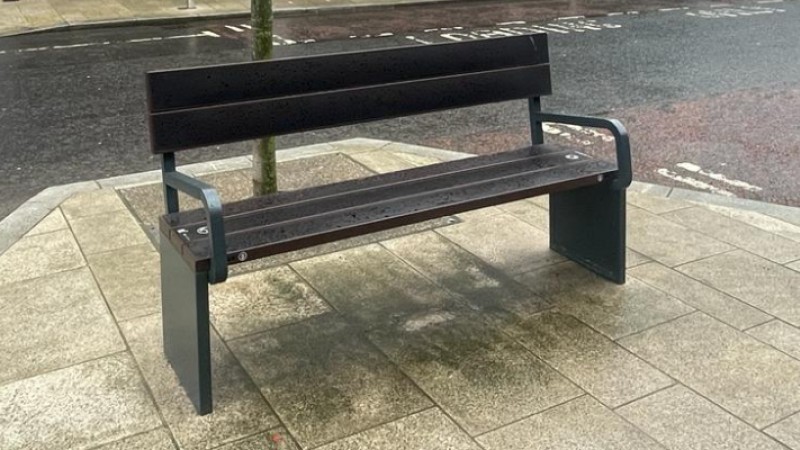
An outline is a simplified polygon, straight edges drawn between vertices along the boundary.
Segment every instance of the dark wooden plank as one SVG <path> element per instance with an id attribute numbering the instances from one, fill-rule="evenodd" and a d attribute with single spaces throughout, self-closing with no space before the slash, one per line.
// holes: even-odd
<path id="1" fill-rule="evenodd" d="M 228 262 L 235 263 L 286 252 L 448 215 L 543 194 L 597 184 L 602 181 L 602 177 L 615 171 L 614 163 L 597 160 L 585 160 L 556 167 L 546 171 L 526 173 L 486 180 L 454 188 L 428 192 L 326 213 L 238 233 L 228 237 Z M 188 252 L 187 259 L 193 259 L 195 267 L 202 268 L 207 264 L 208 244 L 206 239 L 186 242 L 174 237 L 174 241 Z M 246 257 L 242 259 L 242 252 L 246 253 Z"/>
<path id="2" fill-rule="evenodd" d="M 555 153 L 569 151 L 569 147 L 558 145 L 546 144 L 512 150 L 433 164 L 356 179 L 290 191 L 284 191 L 264 196 L 254 197 L 229 203 L 223 205 L 223 214 L 227 220 L 237 215 L 249 215 L 263 209 L 325 198 L 359 190 L 365 190 L 410 180 L 425 178 L 458 171 L 466 170 L 509 161 L 513 161 Z M 188 228 L 200 225 L 205 222 L 205 212 L 200 208 L 169 215 L 168 221 L 173 227 Z"/>
<path id="3" fill-rule="evenodd" d="M 154 153 L 160 153 L 258 138 L 384 119 L 543 95 L 550 93 L 550 73 L 548 65 L 537 65 L 452 76 L 296 96 L 221 105 L 217 106 L 157 113 L 150 116 L 151 145 Z"/>
<path id="4" fill-rule="evenodd" d="M 467 42 L 404 47 L 316 56 L 279 59 L 263 62 L 253 62 L 151 72 L 147 76 L 151 112 L 280 97 L 312 92 L 338 90 L 361 86 L 437 77 L 455 74 L 486 71 L 528 65 L 544 64 L 549 62 L 546 33 Z"/>
<path id="5" fill-rule="evenodd" d="M 571 151 L 566 151 L 490 164 L 486 164 L 463 170 L 452 170 L 425 177 L 409 177 L 402 181 L 372 187 L 365 189 L 349 191 L 344 193 L 266 208 L 226 218 L 224 226 L 226 235 L 231 236 L 249 229 L 258 228 L 320 214 L 378 203 L 390 199 L 394 201 L 401 197 L 412 197 L 428 192 L 457 191 L 460 186 L 516 175 L 549 170 L 558 166 L 591 158 Z M 187 238 L 192 239 L 201 239 L 205 236 L 196 233 L 197 228 L 188 228 Z"/>

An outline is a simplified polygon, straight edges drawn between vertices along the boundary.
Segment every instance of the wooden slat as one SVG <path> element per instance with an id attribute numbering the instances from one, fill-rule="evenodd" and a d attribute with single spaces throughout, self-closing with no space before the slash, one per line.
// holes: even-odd
<path id="1" fill-rule="evenodd" d="M 544 144 L 530 147 L 433 164 L 360 178 L 296 190 L 278 192 L 269 195 L 253 197 L 223 205 L 223 214 L 227 220 L 240 215 L 248 215 L 277 206 L 313 201 L 359 190 L 367 190 L 402 182 L 436 176 L 452 172 L 468 170 L 494 164 L 541 156 L 571 150 L 568 146 Z M 169 222 L 176 228 L 191 228 L 205 223 L 205 212 L 200 208 L 169 215 Z"/>
<path id="2" fill-rule="evenodd" d="M 326 55 L 279 59 L 263 62 L 253 62 L 151 72 L 147 74 L 148 94 L 152 112 L 281 97 L 306 93 L 346 89 L 355 87 L 445 76 L 461 73 L 480 72 L 528 65 L 545 64 L 549 62 L 546 34 L 531 35 L 469 42 L 414 46 Z"/>
<path id="3" fill-rule="evenodd" d="M 381 201 L 300 218 L 250 230 L 228 236 L 228 259 L 230 263 L 238 263 L 237 256 L 242 252 L 247 252 L 248 260 L 299 249 L 447 215 L 507 202 L 542 194 L 596 184 L 602 180 L 600 176 L 614 172 L 615 166 L 611 163 L 595 160 L 584 160 L 553 167 L 547 170 L 527 172 L 487 179 L 459 186 L 392 198 L 386 198 Z M 201 268 L 207 263 L 208 255 L 207 239 L 185 242 L 173 234 L 173 242 L 187 250 L 195 266 Z"/>
<path id="4" fill-rule="evenodd" d="M 281 222 L 292 221 L 299 217 L 324 214 L 329 212 L 378 203 L 387 199 L 395 200 L 400 197 L 416 196 L 424 193 L 442 190 L 456 192 L 460 186 L 509 176 L 549 170 L 557 166 L 589 158 L 570 151 L 565 151 L 487 164 L 460 170 L 449 170 L 426 177 L 409 177 L 404 180 L 372 187 L 367 189 L 353 190 L 336 195 L 325 196 L 294 203 L 279 205 L 226 218 L 224 226 L 226 235 L 231 236 L 255 228 L 270 226 Z M 203 235 L 196 234 L 196 228 L 188 228 L 187 238 L 192 239 L 202 239 Z"/>
<path id="5" fill-rule="evenodd" d="M 151 145 L 154 153 L 163 153 L 178 150 L 311 130 L 403 116 L 550 94 L 550 73 L 548 65 L 538 65 L 397 83 L 230 104 L 195 109 L 161 112 L 150 116 Z"/>

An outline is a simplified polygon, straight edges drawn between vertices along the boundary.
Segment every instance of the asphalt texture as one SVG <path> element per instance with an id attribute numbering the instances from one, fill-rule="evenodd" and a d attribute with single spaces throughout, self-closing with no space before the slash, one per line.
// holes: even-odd
<path id="1" fill-rule="evenodd" d="M 551 18 L 540 2 L 470 3 L 278 19 L 276 23 L 275 57 L 326 53 L 404 45 L 416 45 L 542 31 L 549 33 L 554 93 L 542 101 L 548 111 L 616 117 L 626 122 L 633 140 L 635 179 L 800 206 L 800 130 L 797 125 L 800 114 L 800 5 L 796 0 L 770 3 L 744 2 L 731 6 L 688 3 L 648 4 L 650 11 L 632 10 L 635 4 L 606 2 L 587 18 Z M 250 44 L 246 21 L 229 19 L 162 26 L 121 27 L 44 33 L 0 38 L 0 219 L 45 187 L 154 169 L 159 161 L 149 153 L 143 73 L 152 70 L 249 60 Z M 525 102 L 510 102 L 442 113 L 425 115 L 278 138 L 279 148 L 361 136 L 433 146 L 474 153 L 488 153 L 526 144 L 529 136 Z M 610 153 L 608 137 L 588 130 L 557 126 L 548 129 L 549 138 L 581 146 L 588 153 Z M 179 163 L 211 160 L 250 153 L 250 144 L 243 143 L 180 153 Z"/>

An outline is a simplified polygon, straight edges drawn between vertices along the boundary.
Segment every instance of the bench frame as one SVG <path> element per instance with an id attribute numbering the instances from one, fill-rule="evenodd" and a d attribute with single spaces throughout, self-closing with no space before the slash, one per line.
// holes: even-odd
<path id="1" fill-rule="evenodd" d="M 235 261 L 227 253 L 221 199 L 214 187 L 177 171 L 174 151 L 199 146 L 210 142 L 192 142 L 182 147 L 173 142 L 163 142 L 165 125 L 157 123 L 159 113 L 170 112 L 175 108 L 170 105 L 159 107 L 158 103 L 163 94 L 150 78 L 166 72 L 150 72 L 148 76 L 148 97 L 151 114 L 151 141 L 154 153 L 161 153 L 164 199 L 167 214 L 166 219 L 179 212 L 178 191 L 183 192 L 203 202 L 210 247 L 210 260 L 207 267 L 198 270 L 162 231 L 160 239 L 164 352 L 199 415 L 212 413 L 212 383 L 208 285 L 225 281 L 228 275 L 228 264 Z M 532 144 L 544 144 L 543 122 L 561 123 L 609 130 L 615 138 L 617 170 L 615 174 L 592 186 L 550 193 L 550 245 L 553 250 L 579 263 L 603 277 L 620 284 L 625 282 L 626 189 L 632 181 L 631 155 L 627 132 L 620 122 L 612 119 L 547 113 L 542 112 L 540 96 L 536 95 L 528 98 Z M 546 36 L 529 36 L 540 53 L 543 41 L 546 54 Z M 525 43 L 522 37 L 494 39 L 512 44 Z M 364 120 L 334 122 L 331 126 L 376 119 L 372 117 Z M 242 65 L 214 66 L 223 69 Z M 549 91 L 549 67 L 547 67 L 547 82 Z M 268 65 L 276 60 L 256 64 Z M 355 54 L 340 54 L 349 57 Z"/>

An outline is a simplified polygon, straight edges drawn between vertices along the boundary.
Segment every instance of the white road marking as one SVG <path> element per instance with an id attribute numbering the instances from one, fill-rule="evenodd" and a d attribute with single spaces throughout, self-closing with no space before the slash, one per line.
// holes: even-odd
<path id="1" fill-rule="evenodd" d="M 124 41 L 127 43 L 139 43 L 157 41 L 161 40 L 163 38 L 158 37 L 155 37 L 151 38 L 147 38 L 131 39 Z"/>
<path id="2" fill-rule="evenodd" d="M 702 181 L 689 177 L 682 176 L 674 172 L 664 168 L 659 168 L 656 172 L 661 175 L 671 179 L 691 186 L 695 188 L 704 190 L 728 197 L 736 197 L 732 192 L 722 189 L 716 187 Z"/>
<path id="3" fill-rule="evenodd" d="M 676 166 L 687 171 L 700 174 L 710 178 L 727 184 L 736 187 L 751 191 L 762 191 L 762 188 L 740 180 L 730 179 L 723 174 L 707 171 L 703 169 L 699 166 L 688 162 L 677 163 Z"/>
<path id="4" fill-rule="evenodd" d="M 240 28 L 233 26 L 229 25 L 225 25 L 225 28 L 229 29 L 236 32 L 240 33 L 244 32 L 244 30 Z"/>
<path id="5" fill-rule="evenodd" d="M 660 12 L 668 12 L 681 10 L 686 8 L 681 8 L 678 7 L 674 8 L 661 8 L 657 10 Z"/>
<path id="6" fill-rule="evenodd" d="M 240 24 L 239 26 L 249 30 L 252 29 L 252 26 L 247 24 Z"/>
<path id="7" fill-rule="evenodd" d="M 500 26 L 519 25 L 523 25 L 527 22 L 523 21 L 511 21 L 509 22 L 505 22 L 497 23 L 496 25 Z"/>
<path id="8" fill-rule="evenodd" d="M 607 14 L 607 16 L 612 17 L 616 16 L 620 16 L 624 14 L 623 12 L 611 12 Z"/>
<path id="9" fill-rule="evenodd" d="M 387 33 L 382 33 L 377 35 L 376 37 L 389 37 L 394 35 L 394 34 L 390 32 L 385 32 Z"/>
<path id="10" fill-rule="evenodd" d="M 417 38 L 413 36 L 406 36 L 406 39 L 422 44 L 429 45 L 434 43 L 429 41 L 428 41 Z"/>
<path id="11" fill-rule="evenodd" d="M 580 15 L 578 16 L 559 17 L 558 16 L 557 20 L 571 20 L 582 19 L 586 17 L 581 15 Z"/>
<path id="12" fill-rule="evenodd" d="M 755 3 L 762 4 L 781 3 L 785 0 L 760 0 Z"/>

